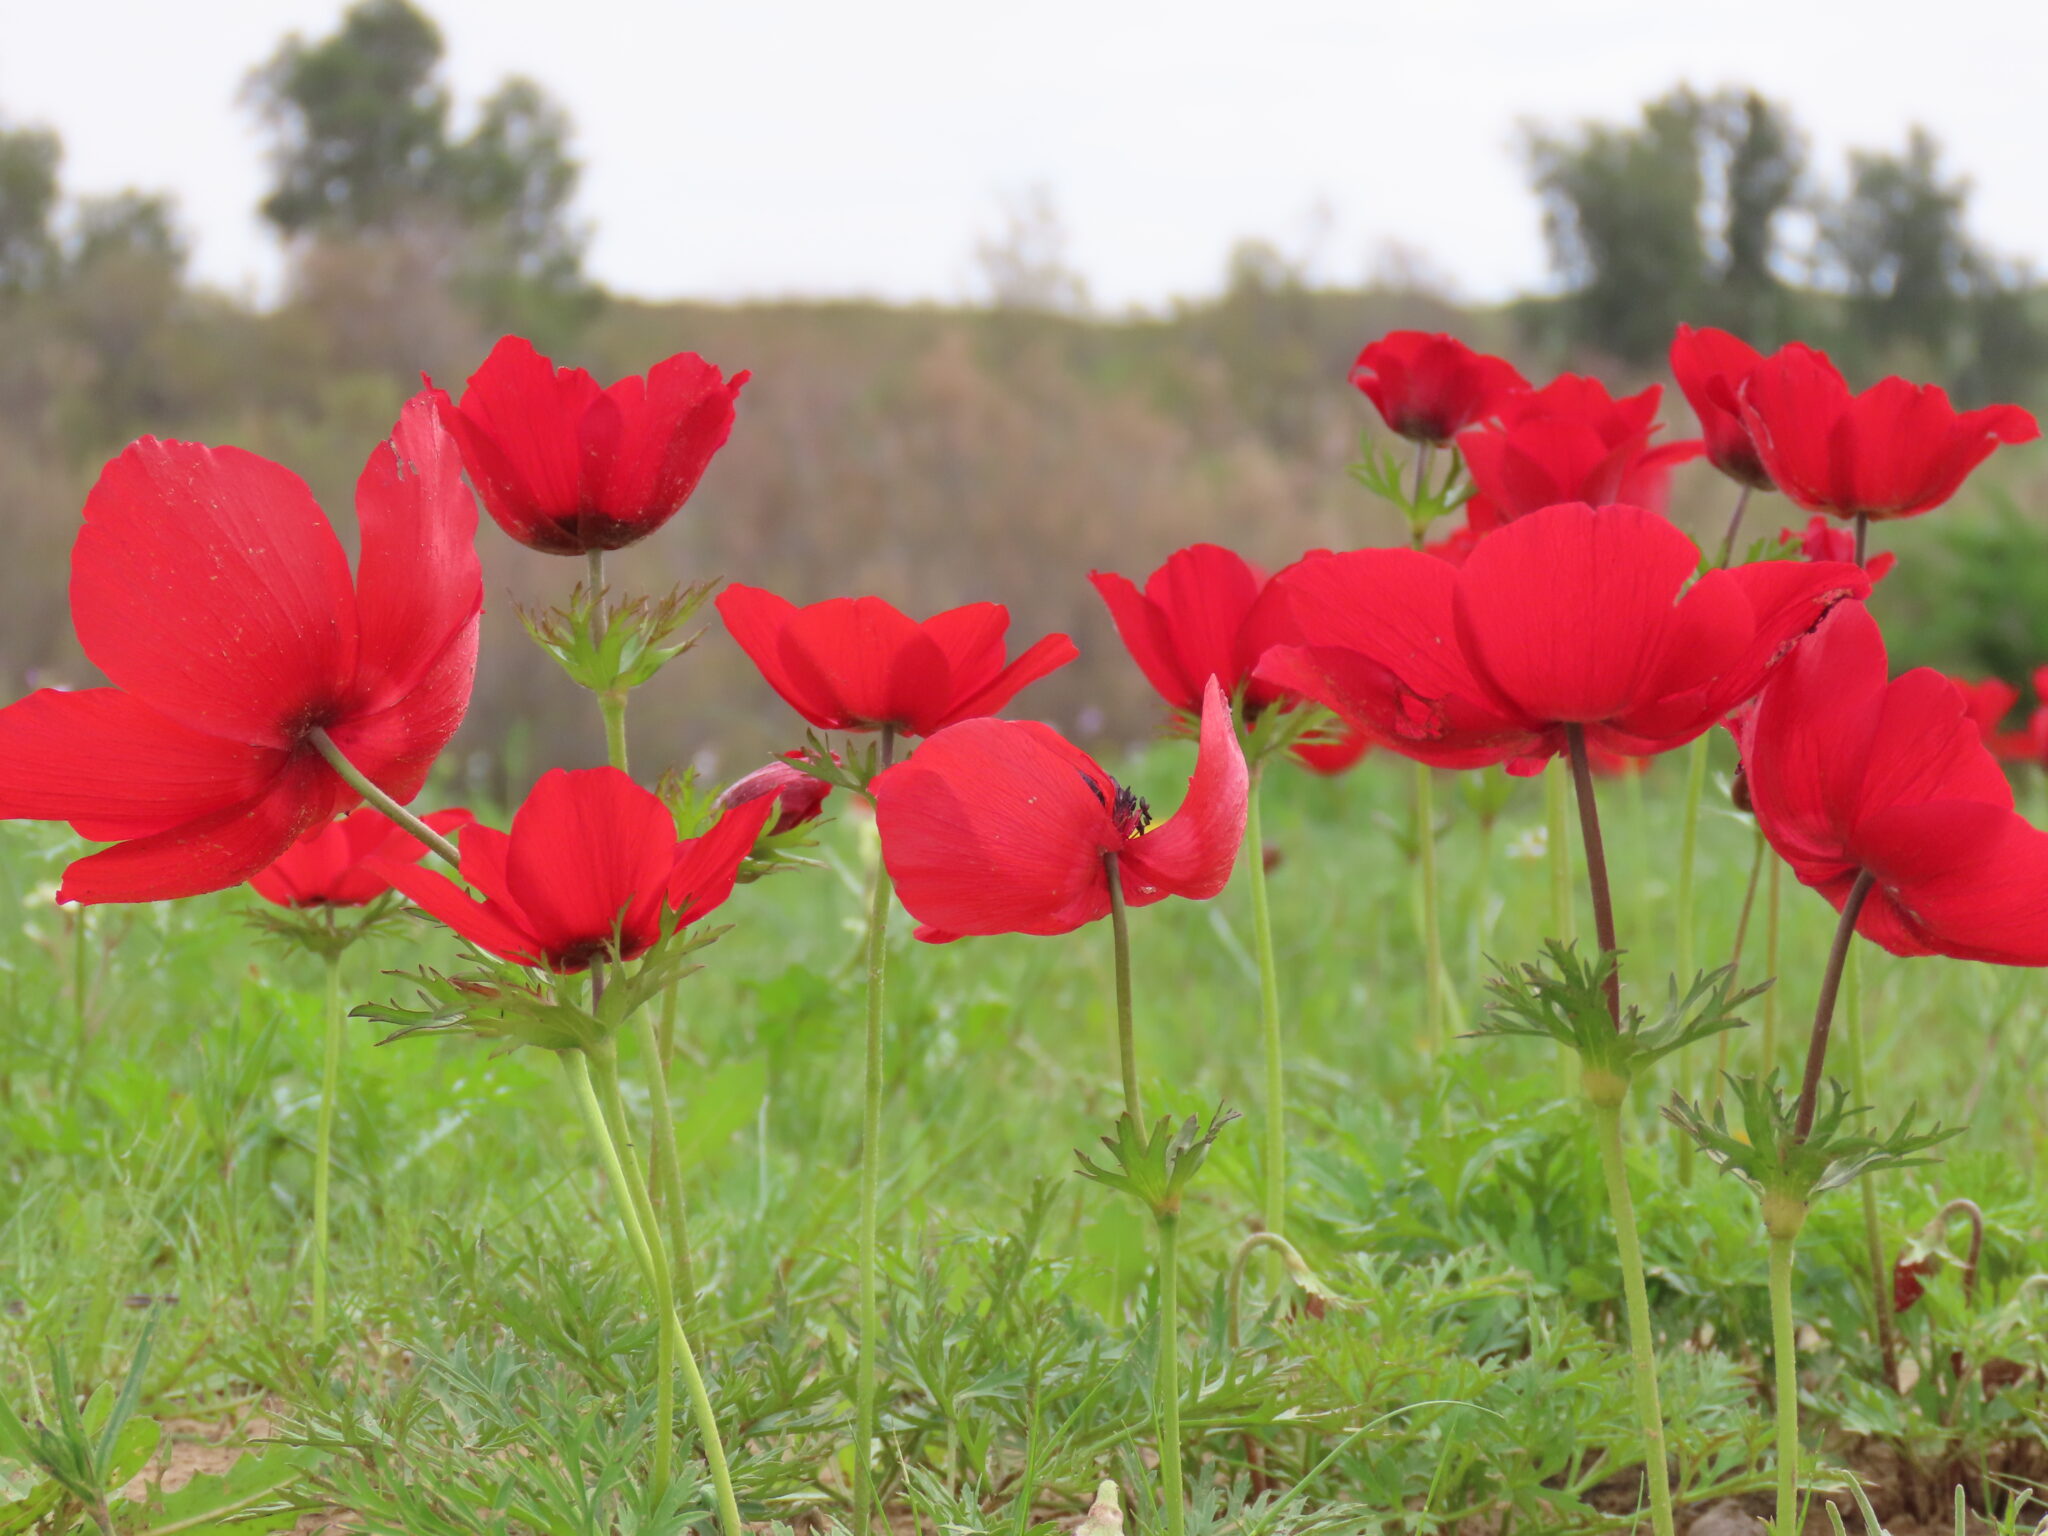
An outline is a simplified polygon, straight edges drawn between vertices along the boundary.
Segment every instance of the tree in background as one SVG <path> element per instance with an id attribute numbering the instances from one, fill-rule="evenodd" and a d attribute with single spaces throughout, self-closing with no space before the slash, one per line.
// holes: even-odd
<path id="1" fill-rule="evenodd" d="M 57 270 L 59 251 L 52 223 L 58 195 L 58 169 L 62 148 L 55 133 L 34 126 L 10 130 L 0 124 L 0 295 L 33 290 L 48 281 Z"/>
<path id="2" fill-rule="evenodd" d="M 1700 215 L 1706 184 L 1701 147 L 1710 116 L 1705 103 L 1683 87 L 1644 107 L 1639 122 L 1622 126 L 1588 123 L 1570 135 L 1527 129 L 1524 148 L 1539 201 L 1553 266 L 1565 284 L 1569 336 L 1625 361 L 1644 365 L 1661 357 L 1678 322 L 1695 316 L 1711 275 Z"/>
<path id="3" fill-rule="evenodd" d="M 1768 350 L 1791 338 L 1796 322 L 1792 312 L 1794 297 L 1779 269 L 1784 260 L 1779 220 L 1795 208 L 1805 173 L 1806 145 L 1786 111 L 1751 91 L 1725 93 L 1708 104 L 1705 149 L 1722 210 L 1713 283 L 1705 313 L 1710 320 Z"/>
<path id="4" fill-rule="evenodd" d="M 1003 199 L 1002 229 L 976 242 L 973 256 L 987 300 L 995 309 L 1076 316 L 1089 312 L 1090 300 L 1086 279 L 1071 262 L 1070 234 L 1049 187 L 1039 183 Z"/>
<path id="5" fill-rule="evenodd" d="M 1924 128 L 1911 129 L 1904 154 L 1852 152 L 1847 195 L 1821 208 L 1820 249 L 1825 275 L 1845 294 L 1861 328 L 1880 346 L 1908 342 L 1923 348 L 1936 363 L 1948 362 L 1983 261 L 1964 224 L 1971 187 L 1966 177 L 1945 178 L 1938 144 Z"/>
<path id="6" fill-rule="evenodd" d="M 249 77 L 247 95 L 273 133 L 274 185 L 260 209 L 282 234 L 331 245 L 396 244 L 430 266 L 445 263 L 449 278 L 493 327 L 525 330 L 544 340 L 587 321 L 599 297 L 581 271 L 587 232 L 569 216 L 581 169 L 570 150 L 570 116 L 532 80 L 513 76 L 486 100 L 471 135 L 458 141 L 450 133 L 450 95 L 439 77 L 445 48 L 438 27 L 408 0 L 357 0 L 334 33 L 313 43 L 293 34 Z"/>

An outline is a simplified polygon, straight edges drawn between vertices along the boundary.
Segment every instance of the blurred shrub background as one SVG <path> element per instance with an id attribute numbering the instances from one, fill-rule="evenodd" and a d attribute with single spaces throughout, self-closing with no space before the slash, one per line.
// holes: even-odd
<path id="1" fill-rule="evenodd" d="M 1526 125 L 1518 147 L 1543 214 L 1556 291 L 1487 309 L 1455 306 L 1420 255 L 1391 251 L 1363 289 L 1314 286 L 1305 261 L 1259 240 L 1237 247 L 1214 295 L 1141 315 L 1095 313 L 1050 192 L 1021 195 L 972 254 L 982 301 L 958 308 L 841 301 L 654 305 L 603 291 L 585 275 L 573 123 L 532 80 L 504 80 L 464 136 L 453 133 L 440 32 L 409 0 L 363 0 L 327 36 L 288 38 L 249 74 L 245 104 L 270 143 L 273 184 L 261 207 L 290 254 L 285 295 L 264 308 L 188 282 L 178 208 L 160 194 L 68 198 L 57 137 L 0 115 L 0 509 L 11 539 L 0 573 L 0 670 L 8 692 L 95 680 L 71 638 L 62 573 L 83 497 L 104 460 L 140 433 L 240 444 L 302 473 L 344 526 L 353 476 L 423 372 L 456 388 L 500 332 L 515 331 L 608 381 L 682 349 L 752 373 L 733 438 L 682 517 L 614 565 L 620 585 L 639 591 L 712 574 L 768 586 L 798 601 L 873 591 L 918 614 L 982 597 L 1008 602 L 1022 638 L 1061 628 L 1081 642 L 1084 660 L 1032 692 L 1032 708 L 1081 735 L 1141 736 L 1158 714 L 1083 577 L 1093 567 L 1141 576 L 1176 546 L 1211 538 L 1276 565 L 1313 546 L 1392 542 L 1401 530 L 1344 475 L 1370 411 L 1344 380 L 1359 345 L 1392 327 L 1443 329 L 1514 357 L 1533 378 L 1571 367 L 1628 389 L 1657 381 L 1677 321 L 1726 325 L 1766 348 L 1794 336 L 1828 348 L 1859 383 L 1891 370 L 1946 383 L 1963 402 L 2048 399 L 2048 297 L 2029 272 L 1982 249 L 1968 228 L 1968 185 L 1919 129 L 1900 150 L 1815 166 L 1788 110 L 1752 92 L 1672 90 L 1626 122 Z M 2048 654 L 2048 535 L 2038 514 L 2048 467 L 2037 450 L 1999 456 L 1957 506 L 1928 521 L 1879 601 L 1899 659 L 2019 680 Z M 469 726 L 467 772 L 514 787 L 543 765 L 598 755 L 586 705 L 518 637 L 514 606 L 559 599 L 581 568 L 485 536 L 490 631 Z M 696 659 L 635 699 L 639 762 L 692 761 L 729 776 L 790 738 L 790 719 L 714 625 Z M 1701 529 L 1725 516 L 1726 488 L 1702 468 L 1680 475 L 1675 515 Z M 1752 512 L 1754 530 L 1804 521 L 1773 497 Z M 1673 390 L 1662 413 L 1671 435 L 1692 435 L 1691 413 Z"/>

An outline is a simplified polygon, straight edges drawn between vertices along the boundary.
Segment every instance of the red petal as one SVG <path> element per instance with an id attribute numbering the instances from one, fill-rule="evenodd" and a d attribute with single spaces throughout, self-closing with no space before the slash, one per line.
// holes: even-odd
<path id="1" fill-rule="evenodd" d="M 190 728 L 259 746 L 290 747 L 304 719 L 329 712 L 344 699 L 354 676 L 357 644 L 355 595 L 342 547 L 302 481 L 281 467 L 243 451 L 144 438 L 107 465 L 88 499 L 72 562 L 71 603 L 80 643 L 113 684 Z"/>
<path id="2" fill-rule="evenodd" d="M 1481 542 L 1457 577 L 1454 609 L 1459 640 L 1475 674 L 1485 680 L 1507 708 L 1541 723 L 1588 723 L 1608 720 L 1649 702 L 1647 691 L 1661 667 L 1674 624 L 1675 599 L 1698 565 L 1698 551 L 1687 537 L 1660 516 L 1632 507 L 1554 506 L 1510 524 Z"/>
<path id="3" fill-rule="evenodd" d="M 542 776 L 513 818 L 506 870 L 507 889 L 551 955 L 559 956 L 609 939 L 617 929 L 623 936 L 620 958 L 631 958 L 658 938 L 659 911 L 678 849 L 673 817 L 661 800 L 615 768 L 553 770 Z"/>
<path id="4" fill-rule="evenodd" d="M 265 794 L 284 762 L 283 753 L 189 730 L 114 688 L 69 692 L 45 689 L 0 710 L 0 819 L 67 820 L 80 835 L 95 841 L 113 841 L 156 833 L 249 803 Z"/>
<path id="5" fill-rule="evenodd" d="M 357 584 L 360 642 L 352 707 L 368 714 L 390 709 L 435 668 L 465 625 L 475 629 L 483 600 L 481 568 L 475 549 L 476 502 L 462 481 L 462 462 L 455 442 L 439 422 L 433 395 L 423 393 L 406 404 L 391 438 L 372 454 L 357 484 L 356 506 L 361 542 Z"/>
<path id="6" fill-rule="evenodd" d="M 796 607 L 774 593 L 740 584 L 731 584 L 715 599 L 717 608 L 729 632 L 776 693 L 812 725 L 828 730 L 846 728 L 849 723 L 840 716 L 836 699 L 800 687 L 785 668 L 781 658 L 781 635 L 797 611 Z"/>
<path id="7" fill-rule="evenodd" d="M 395 889 L 454 932 L 482 949 L 523 965 L 546 966 L 545 947 L 513 904 L 507 900 L 502 877 L 510 839 L 493 829 L 477 826 L 465 829 L 461 839 L 463 877 L 487 896 L 485 901 L 474 900 L 446 876 L 403 860 L 373 856 L 367 866 Z"/>
<path id="8" fill-rule="evenodd" d="M 503 337 L 469 380 L 459 405 L 444 418 L 460 442 L 470 476 L 492 517 L 515 539 L 547 552 L 574 553 L 582 550 L 572 526 L 582 507 L 583 454 L 579 435 L 582 418 L 600 392 L 595 380 L 583 370 L 555 367 L 522 337 Z"/>
<path id="9" fill-rule="evenodd" d="M 692 924 L 723 904 L 731 895 L 738 871 L 778 803 L 776 795 L 763 795 L 727 810 L 708 832 L 680 844 L 667 885 L 667 903 L 678 912 L 680 925 Z"/>
<path id="10" fill-rule="evenodd" d="M 1944 802 L 1900 807 L 1866 819 L 1858 832 L 1870 867 L 1913 933 L 1930 949 L 1952 957 L 2011 965 L 2048 966 L 2048 836 L 2015 814 L 1981 802 Z"/>
<path id="11" fill-rule="evenodd" d="M 1205 689 L 1196 768 L 1181 806 L 1172 816 L 1125 844 L 1118 861 L 1127 903 L 1137 907 L 1174 895 L 1198 900 L 1213 897 L 1226 886 L 1239 848 L 1243 842 L 1247 815 L 1248 771 L 1237 738 L 1231 705 L 1213 676 Z"/>
<path id="12" fill-rule="evenodd" d="M 613 422 L 602 451 L 586 459 L 586 475 L 593 479 L 591 505 L 620 525 L 621 535 L 604 547 L 617 547 L 653 531 L 667 521 L 691 496 L 713 456 L 726 442 L 734 422 L 736 398 L 748 375 L 742 372 L 728 384 L 720 369 L 691 352 L 665 359 L 644 378 L 627 377 L 611 387 L 586 418 L 584 444 L 587 454 L 597 443 L 591 427 L 601 416 Z"/>
<path id="13" fill-rule="evenodd" d="M 1091 572 L 1090 579 L 1105 603 L 1124 646 L 1155 691 L 1173 709 L 1192 709 L 1200 694 L 1181 671 L 1165 616 L 1127 578 L 1113 573 Z"/>
<path id="14" fill-rule="evenodd" d="M 353 765 L 402 804 L 410 801 L 420 790 L 439 755 L 464 718 L 472 692 L 480 634 L 479 626 L 472 622 L 458 629 L 440 655 L 431 658 L 427 669 L 392 706 L 378 713 L 357 715 L 337 722 L 329 729 L 333 741 Z M 344 803 L 353 803 L 353 792 L 345 792 Z"/>
<path id="15" fill-rule="evenodd" d="M 1190 692 L 1185 708 L 1198 709 L 1208 678 L 1217 677 L 1227 694 L 1242 686 L 1258 657 L 1246 654 L 1243 642 L 1246 622 L 1265 582 L 1257 571 L 1234 552 L 1211 544 L 1198 544 L 1171 555 L 1147 582 L 1146 597 L 1163 621 L 1180 672 Z"/>
<path id="16" fill-rule="evenodd" d="M 926 734 L 958 722 L 987 715 L 1003 708 L 1024 688 L 1077 659 L 1079 651 L 1069 637 L 1063 634 L 1053 634 L 1042 638 L 1024 651 L 984 686 L 963 698 L 956 696 L 936 722 L 917 722 L 918 733 Z"/>
<path id="17" fill-rule="evenodd" d="M 242 883 L 272 864 L 308 829 L 333 815 L 335 779 L 320 760 L 309 755 L 288 760 L 266 791 L 256 799 L 99 852 L 69 866 L 57 899 L 84 903 L 157 901 L 207 893 Z"/>
<path id="18" fill-rule="evenodd" d="M 925 926 L 952 935 L 1063 933 L 1108 914 L 1109 895 L 1102 853 L 1122 846 L 1107 803 L 1115 792 L 1114 781 L 1094 761 L 1045 725 L 978 718 L 943 729 L 922 744 L 910 758 L 877 777 L 875 792 L 884 861 L 905 908 Z"/>
<path id="19" fill-rule="evenodd" d="M 1830 442 L 1835 424 L 1849 408 L 1852 396 L 1844 379 L 1824 354 L 1794 342 L 1756 366 L 1739 390 L 1742 418 L 1769 475 L 1783 493 L 1806 510 L 1822 510 L 1834 506 L 1833 465 Z"/>

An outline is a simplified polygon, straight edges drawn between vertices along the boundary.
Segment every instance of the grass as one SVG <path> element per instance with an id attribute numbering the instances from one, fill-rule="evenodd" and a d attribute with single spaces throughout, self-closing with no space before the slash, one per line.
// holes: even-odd
<path id="1" fill-rule="evenodd" d="M 676 1485 L 646 1496 L 654 1332 L 554 1059 L 441 1038 L 376 1045 L 352 1025 L 336 1137 L 331 1339 L 309 1337 L 307 1259 L 323 980 L 318 962 L 260 941 L 244 894 L 89 914 L 83 1028 L 73 1002 L 74 936 L 48 892 L 72 845 L 39 828 L 2 827 L 0 847 L 0 1385 L 24 1421 L 58 1425 L 60 1398 L 105 1429 L 132 1374 L 137 1396 L 106 1476 L 205 1469 L 190 1491 L 110 1501 L 118 1531 L 284 1530 L 348 1510 L 353 1530 L 400 1533 L 658 1533 L 710 1527 L 709 1494 L 685 1412 Z M 1178 1351 L 1192 1531 L 1264 1536 L 1462 1530 L 1567 1536 L 1629 1524 L 1641 1498 L 1617 1267 L 1589 1125 L 1549 1047 L 1465 1041 L 1425 1050 L 1405 764 L 1373 759 L 1344 781 L 1270 775 L 1266 830 L 1290 1063 L 1290 1236 L 1332 1299 L 1277 1307 L 1264 1259 L 1247 1265 L 1235 1351 L 1226 1279 L 1263 1194 L 1257 983 L 1243 879 L 1212 904 L 1167 903 L 1132 914 L 1139 1054 L 1148 1104 L 1182 1115 L 1226 1102 L 1248 1117 L 1224 1131 L 1182 1217 Z M 890 981 L 883 1191 L 882 1477 L 900 1530 L 1017 1536 L 1069 1527 L 1105 1476 L 1122 1481 L 1128 1530 L 1158 1529 L 1152 1394 L 1161 1335 L 1148 1224 L 1134 1205 L 1073 1175 L 1120 1106 L 1106 924 L 1066 937 L 914 945 L 899 911 Z M 805 1529 L 842 1512 L 850 1484 L 863 898 L 872 827 L 850 814 L 821 829 L 818 869 L 743 888 L 703 972 L 684 983 L 675 1097 L 700 1291 L 693 1319 L 748 1518 Z M 1862 1214 L 1854 1191 L 1821 1202 L 1799 1249 L 1809 1482 L 1857 1468 L 1886 1516 L 1943 1514 L 1954 1494 L 2010 1528 L 2048 1470 L 2047 1295 L 2021 1283 L 2047 1263 L 2048 1014 L 2032 974 L 1864 952 L 1873 1098 L 1970 1122 L 1939 1166 L 1884 1178 L 1878 1196 L 1888 1260 L 1952 1196 L 1980 1204 L 1989 1230 L 1974 1301 L 1949 1263 L 1903 1323 L 1910 1390 L 1883 1385 L 1870 1324 Z M 1703 1164 L 1688 1187 L 1656 1107 L 1670 1083 L 1629 1106 L 1629 1130 L 1680 1507 L 1768 1489 L 1766 1251 L 1752 1195 Z M 1454 1029 L 1475 1019 L 1489 962 L 1534 958 L 1550 912 L 1540 784 L 1517 784 L 1484 841 L 1471 779 L 1440 779 L 1445 941 Z M 1679 758 L 1602 786 L 1628 988 L 1659 988 L 1674 959 Z M 1750 863 L 1751 833 L 1711 788 L 1700 840 L 1698 957 L 1726 957 Z M 1787 884 L 1779 1064 L 1797 1053 L 1834 916 L 1818 896 Z M 92 1529 L 82 1505 L 35 1515 L 43 1478 L 0 1448 L 0 1531 Z M 449 951 L 428 928 L 351 951 L 343 987 L 356 1001 L 395 995 L 381 971 Z M 1131 771 L 1156 804 L 1172 804 L 1191 751 L 1169 743 Z M 1733 1037 L 1733 1064 L 1758 1065 L 1756 1029 Z"/>

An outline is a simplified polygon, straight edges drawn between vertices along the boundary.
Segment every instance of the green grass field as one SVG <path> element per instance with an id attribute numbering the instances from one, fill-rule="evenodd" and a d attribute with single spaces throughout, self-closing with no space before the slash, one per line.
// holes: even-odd
<path id="1" fill-rule="evenodd" d="M 248 894 L 90 913 L 82 955 L 50 889 L 76 845 L 44 828 L 0 827 L 0 1393 L 32 1422 L 99 1388 L 102 1412 L 147 1342 L 134 1420 L 111 1447 L 120 1532 L 335 1529 L 401 1533 L 659 1533 L 711 1526 L 686 1412 L 680 1484 L 656 1504 L 645 1497 L 654 1330 L 554 1058 L 443 1037 L 377 1046 L 374 1027 L 352 1024 L 336 1138 L 335 1325 L 326 1344 L 309 1335 L 307 1244 L 323 999 L 319 965 L 256 934 Z M 1150 1104 L 1180 1113 L 1240 1107 L 1190 1198 L 1177 1317 L 1193 1532 L 1566 1535 L 1627 1525 L 1641 1495 L 1617 1264 L 1591 1133 L 1555 1047 L 1467 1039 L 1427 1049 L 1405 764 L 1375 759 L 1338 782 L 1274 770 L 1266 820 L 1290 1062 L 1290 1236 L 1338 1302 L 1276 1305 L 1272 1260 L 1252 1257 L 1234 1316 L 1228 1277 L 1262 1189 L 1257 989 L 1243 876 L 1215 903 L 1168 902 L 1133 914 L 1139 1049 Z M 963 1535 L 1067 1530 L 1105 1476 L 1122 1482 L 1128 1531 L 1157 1528 L 1150 1383 L 1161 1340 L 1149 1225 L 1131 1203 L 1073 1173 L 1119 1108 L 1106 924 L 1065 937 L 916 945 L 899 911 L 890 979 L 884 1161 L 883 1465 L 898 1529 Z M 819 830 L 821 863 L 744 887 L 719 917 L 736 925 L 682 989 L 675 1094 L 698 1292 L 692 1317 L 749 1519 L 828 1531 L 848 1496 L 864 886 L 875 848 L 866 818 L 846 814 Z M 2003 1530 L 2031 1531 L 2048 1462 L 2048 1292 L 2022 1283 L 2048 1264 L 2044 984 L 2035 975 L 1863 949 L 1860 983 L 1870 1096 L 1890 1118 L 1910 1105 L 1968 1128 L 1937 1165 L 1881 1179 L 1885 1263 L 1953 1196 L 1981 1205 L 1988 1229 L 1974 1298 L 1952 1261 L 1903 1318 L 1909 1390 L 1884 1385 L 1872 1337 L 1862 1209 L 1854 1189 L 1824 1198 L 1802 1240 L 1798 1290 L 1810 1480 L 1854 1468 L 1896 1533 L 1948 1522 L 1954 1490 Z M 1657 1105 L 1670 1081 L 1634 1106 L 1630 1153 L 1648 1259 L 1675 1486 L 1689 1511 L 1771 1486 L 1765 1250 L 1753 1195 L 1702 1161 L 1687 1185 Z M 1542 783 L 1519 782 L 1484 836 L 1469 775 L 1439 777 L 1446 962 L 1460 1028 L 1477 1017 L 1489 960 L 1532 959 L 1551 922 Z M 1680 760 L 1601 785 L 1630 994 L 1659 996 L 1674 963 Z M 1750 866 L 1753 832 L 1711 785 L 1701 833 L 1697 965 L 1725 963 Z M 1784 888 L 1778 1060 L 1800 1052 L 1834 913 L 1789 880 Z M 92 1529 L 32 1468 L 0 1457 L 0 1531 Z M 351 1001 L 403 995 L 383 971 L 454 952 L 425 924 L 347 956 Z M 1127 779 L 1168 810 L 1193 753 L 1166 744 Z M 1763 1060 L 1763 1001 L 1729 1045 L 1732 1066 Z M 1743 972 L 1764 973 L 1761 897 Z"/>

